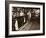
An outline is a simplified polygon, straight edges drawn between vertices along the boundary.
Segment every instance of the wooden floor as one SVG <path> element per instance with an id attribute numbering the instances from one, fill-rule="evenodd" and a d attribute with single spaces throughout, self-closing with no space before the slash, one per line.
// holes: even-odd
<path id="1" fill-rule="evenodd" d="M 28 22 L 19 28 L 19 31 L 23 31 L 34 30 L 40 30 L 40 20 L 36 19 L 32 19 L 30 23 L 28 23 Z"/>

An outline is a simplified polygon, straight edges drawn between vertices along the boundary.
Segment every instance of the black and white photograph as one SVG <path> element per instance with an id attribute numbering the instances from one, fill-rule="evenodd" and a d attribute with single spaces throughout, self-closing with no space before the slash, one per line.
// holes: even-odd
<path id="1" fill-rule="evenodd" d="M 19 3 L 21 2 L 17 3 L 13 2 L 11 3 L 9 3 L 8 6 L 8 29 L 7 27 L 8 31 L 8 35 L 10 36 L 14 35 L 12 36 L 19 35 L 25 35 L 23 34 L 28 35 L 28 34 L 31 35 L 36 34 L 36 35 L 40 34 L 38 35 L 42 34 L 40 35 L 44 34 L 44 23 L 43 19 L 44 21 L 43 15 L 44 17 L 44 12 L 43 14 L 44 10 L 43 11 L 44 7 L 43 9 L 44 5 L 43 7 L 44 3 L 34 3 L 30 2 L 32 3 L 27 2 L 23 2 Z"/>
<path id="2" fill-rule="evenodd" d="M 35 8 L 23 7 L 12 7 L 12 31 L 25 31 L 36 30 L 40 30 L 40 8 Z"/>

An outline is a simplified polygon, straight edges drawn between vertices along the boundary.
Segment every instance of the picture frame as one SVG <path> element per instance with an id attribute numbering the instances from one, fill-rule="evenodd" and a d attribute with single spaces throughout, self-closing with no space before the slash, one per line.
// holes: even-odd
<path id="1" fill-rule="evenodd" d="M 24 1 L 23 2 L 22 1 L 20 2 L 20 1 L 7 1 L 5 2 L 5 35 L 6 37 L 38 36 L 38 35 L 45 35 L 45 3 L 41 3 L 41 2 L 24 2 Z M 32 9 L 36 11 L 38 9 L 40 10 L 40 14 L 39 15 L 40 15 L 40 18 L 39 19 L 40 19 L 39 24 L 40 26 L 39 26 L 39 30 L 36 30 L 36 31 L 34 30 L 34 31 L 31 30 L 31 31 L 26 31 L 25 30 L 24 31 L 23 30 L 21 31 L 21 28 L 20 28 L 20 31 L 19 30 L 12 30 L 12 27 L 14 27 L 12 26 L 13 24 L 12 20 L 13 19 L 11 15 L 12 15 L 12 11 L 14 12 L 14 10 L 17 10 L 16 8 L 22 8 L 22 9 L 28 8 L 28 9 L 31 9 L 32 10 Z M 21 16 L 21 14 L 20 15 L 18 14 L 18 15 L 16 14 L 17 15 L 16 18 L 18 18 L 18 17 L 20 18 L 19 16 Z M 19 29 L 19 27 L 16 26 L 14 26 L 17 27 L 16 29 Z M 16 9 L 12 10 L 12 7 Z M 23 21 L 21 20 L 18 22 Z M 15 16 L 13 15 L 13 16 Z M 26 9 L 27 10 L 27 9 Z M 16 12 L 16 11 L 15 12 Z M 15 14 L 15 13 L 14 14 Z M 17 17 L 18 16 L 18 17 Z M 26 18 L 27 19 L 27 18 Z M 17 22 L 17 21 L 16 21 Z M 21 23 L 22 24 L 22 23 Z M 12 27 L 11 27 L 12 26 Z M 28 26 L 27 26 L 28 27 Z M 30 26 L 29 26 L 30 27 Z M 23 27 L 22 27 L 23 28 Z M 26 28 L 26 27 L 25 28 Z M 37 29 L 37 28 L 36 29 Z"/>

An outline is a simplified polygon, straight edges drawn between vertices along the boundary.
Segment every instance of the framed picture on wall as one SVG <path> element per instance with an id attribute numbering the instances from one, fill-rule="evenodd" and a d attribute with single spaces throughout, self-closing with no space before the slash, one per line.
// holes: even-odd
<path id="1" fill-rule="evenodd" d="M 22 2 L 18 1 L 6 1 L 5 6 L 6 6 L 5 9 L 6 13 L 5 11 L 5 20 L 6 18 L 5 23 L 6 24 L 5 27 L 6 25 L 5 30 L 6 28 L 5 32 L 6 32 L 5 36 L 8 37 L 6 36 L 11 37 L 25 36 L 31 36 L 44 35 L 45 33 L 45 3 L 37 2 L 24 2 L 20 1 Z"/>

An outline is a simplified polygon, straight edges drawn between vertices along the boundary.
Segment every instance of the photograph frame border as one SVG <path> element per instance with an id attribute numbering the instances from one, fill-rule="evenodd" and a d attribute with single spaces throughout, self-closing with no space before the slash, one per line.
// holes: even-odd
<path id="1" fill-rule="evenodd" d="M 5 1 L 5 37 L 18 37 L 29 36 L 34 36 L 45 35 L 45 3 L 39 2 L 30 2 L 18 1 Z M 9 16 L 7 15 L 9 15 L 8 11 L 9 13 L 8 8 L 9 10 L 9 4 L 12 3 L 17 3 L 21 4 L 19 3 L 25 4 L 23 3 L 28 4 L 37 4 L 35 5 L 39 4 L 37 5 L 43 5 L 43 33 L 31 34 L 19 35 L 7 35 L 9 34 L 8 27 L 8 20 Z"/>

